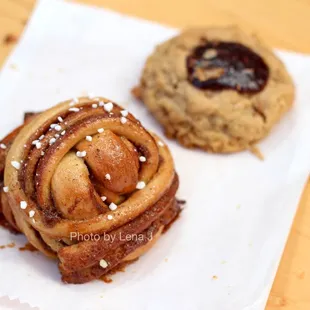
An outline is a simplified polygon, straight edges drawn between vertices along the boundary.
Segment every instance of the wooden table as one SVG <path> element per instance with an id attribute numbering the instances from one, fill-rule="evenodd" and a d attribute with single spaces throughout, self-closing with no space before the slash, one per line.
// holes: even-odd
<path id="1" fill-rule="evenodd" d="M 171 25 L 181 27 L 193 25 L 206 25 L 238 23 L 249 29 L 255 29 L 272 46 L 302 52 L 310 53 L 310 0 L 304 0 L 204 0 L 89 0 L 78 0 L 84 3 L 107 7 L 125 13 Z M 299 207 L 273 287 L 268 301 L 267 310 L 310 310 L 310 207 L 310 186 L 309 181 L 304 191 Z M 16 40 L 21 33 L 33 8 L 35 0 L 0 0 L 0 60 L 2 64 L 14 46 Z"/>

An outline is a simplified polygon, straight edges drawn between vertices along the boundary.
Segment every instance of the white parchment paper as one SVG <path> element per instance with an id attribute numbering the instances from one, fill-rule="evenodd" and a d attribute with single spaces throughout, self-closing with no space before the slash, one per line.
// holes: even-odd
<path id="1" fill-rule="evenodd" d="M 117 310 L 129 309 L 142 310 L 174 309 L 183 310 L 260 310 L 264 308 L 290 228 L 302 190 L 308 176 L 310 164 L 310 101 L 309 73 L 310 69 L 310 59 L 305 56 L 283 52 L 278 52 L 296 82 L 297 96 L 294 108 L 259 146 L 266 158 L 263 162 L 246 152 L 228 156 L 212 155 L 198 151 L 184 149 L 172 141 L 167 141 L 172 151 L 181 182 L 178 196 L 187 201 L 186 208 L 171 230 L 160 239 L 156 246 L 136 263 L 127 268 L 127 272 L 115 274 L 112 284 L 97 281 L 82 285 L 66 285 L 61 282 L 56 263 L 38 253 L 22 252 L 17 249 L 25 243 L 24 236 L 15 236 L 0 228 L 0 246 L 15 241 L 17 247 L 0 250 L 0 295 L 18 299 L 42 310 L 66 309 Z M 42 0 L 37 8 L 24 36 L 4 67 L 0 77 L 1 137 L 20 124 L 25 111 L 40 111 L 53 105 L 62 100 L 90 92 L 110 98 L 129 108 L 142 122 L 146 127 L 162 135 L 162 129 L 141 104 L 130 96 L 130 89 L 137 84 L 144 61 L 156 44 L 174 35 L 176 30 L 104 10 L 53 0 Z"/>

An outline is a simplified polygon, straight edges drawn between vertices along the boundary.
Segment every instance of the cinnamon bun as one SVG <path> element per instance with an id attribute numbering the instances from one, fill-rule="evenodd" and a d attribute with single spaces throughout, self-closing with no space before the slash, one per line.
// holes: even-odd
<path id="1" fill-rule="evenodd" d="M 52 108 L 36 115 L 28 115 L 24 125 L 14 131 L 0 142 L 0 183 L 3 187 L 1 194 L 1 211 L 11 227 L 23 233 L 31 244 L 46 256 L 58 259 L 63 281 L 67 283 L 84 283 L 101 277 L 115 270 L 118 266 L 135 260 L 149 249 L 177 217 L 180 211 L 175 195 L 178 188 L 178 179 L 168 147 L 155 135 L 147 131 L 134 116 L 116 104 L 104 98 L 89 98 L 83 97 L 63 102 Z"/>

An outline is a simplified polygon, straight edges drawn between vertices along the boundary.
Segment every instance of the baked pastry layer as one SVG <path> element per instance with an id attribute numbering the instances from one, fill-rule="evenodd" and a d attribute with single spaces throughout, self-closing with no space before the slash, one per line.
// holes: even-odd
<path id="1" fill-rule="evenodd" d="M 28 115 L 24 125 L 14 131 L 1 141 L 0 156 L 0 181 L 2 185 L 0 209 L 8 222 L 14 229 L 23 233 L 32 245 L 47 256 L 58 259 L 63 281 L 69 283 L 84 283 L 103 276 L 124 263 L 135 260 L 152 246 L 162 233 L 174 220 L 180 212 L 180 208 L 175 198 L 179 183 L 171 155 L 167 147 L 155 135 L 148 132 L 135 117 L 111 101 L 100 97 L 92 99 L 85 97 L 64 102 L 46 111 L 36 115 Z"/>
<path id="2" fill-rule="evenodd" d="M 154 116 L 163 126 L 168 137 L 177 139 L 180 143 L 187 147 L 197 147 L 210 152 L 227 153 L 249 149 L 257 142 L 266 136 L 283 115 L 292 105 L 294 98 L 294 87 L 292 81 L 283 64 L 263 42 L 255 34 L 247 34 L 234 25 L 229 27 L 207 28 L 185 30 L 179 35 L 159 45 L 148 59 L 142 74 L 140 85 L 134 90 L 134 94 L 144 102 Z"/>

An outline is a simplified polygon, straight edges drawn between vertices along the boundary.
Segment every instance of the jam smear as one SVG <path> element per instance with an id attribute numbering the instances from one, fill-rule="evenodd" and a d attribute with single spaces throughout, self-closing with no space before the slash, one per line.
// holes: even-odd
<path id="1" fill-rule="evenodd" d="M 231 42 L 226 42 L 210 41 L 204 40 L 202 44 L 196 47 L 191 54 L 187 57 L 186 62 L 189 82 L 194 86 L 200 89 L 207 90 L 216 90 L 233 89 L 240 93 L 257 93 L 263 90 L 268 80 L 269 74 L 269 68 L 263 59 L 251 49 L 239 43 Z"/>

